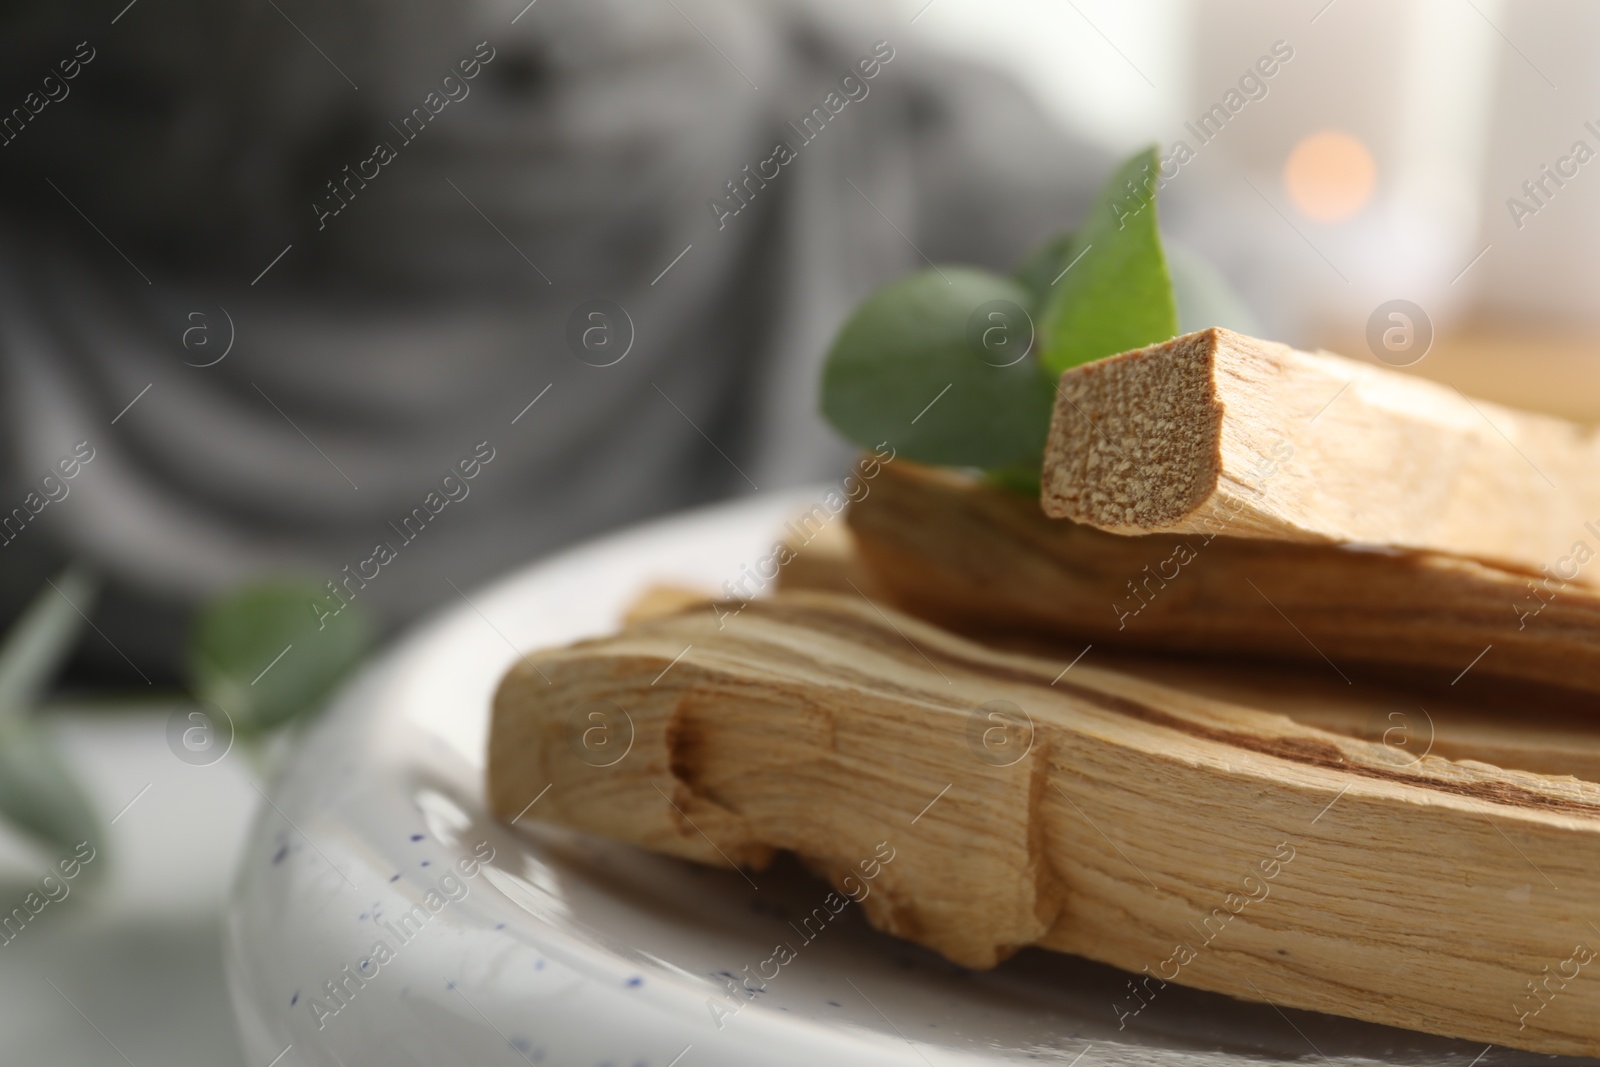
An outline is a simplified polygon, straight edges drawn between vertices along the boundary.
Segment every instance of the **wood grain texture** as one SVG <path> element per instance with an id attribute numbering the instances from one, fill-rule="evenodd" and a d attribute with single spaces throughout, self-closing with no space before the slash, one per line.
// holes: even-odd
<path id="1" fill-rule="evenodd" d="M 1388 665 L 1446 686 L 1463 673 L 1600 694 L 1600 594 L 1578 584 L 1542 579 L 1452 556 L 1190 534 L 1125 537 L 1045 516 L 1035 501 L 959 473 L 899 462 L 885 468 L 870 494 L 847 514 L 859 550 L 883 593 L 904 609 L 962 633 L 1023 632 L 1126 648 L 1260 656 L 1311 663 L 1341 682 L 1356 664 Z"/>
<path id="2" fill-rule="evenodd" d="M 1042 499 L 1046 513 L 1116 533 L 1199 532 L 1312 543 L 1358 543 L 1445 554 L 1539 575 L 1548 567 L 1570 582 L 1600 583 L 1600 569 L 1582 566 L 1600 547 L 1600 449 L 1594 429 L 1469 398 L 1448 386 L 1329 354 L 1309 354 L 1218 328 L 1072 369 L 1062 376 L 1046 451 Z M 1580 561 L 1571 559 L 1579 541 L 1589 546 Z"/>
<path id="3" fill-rule="evenodd" d="M 1600 945 L 1595 878 L 1600 872 L 1600 786 L 1405 752 L 1298 724 L 1270 709 L 1226 702 L 1114 670 L 997 652 L 853 596 L 783 593 L 724 620 L 707 608 L 636 624 L 616 636 L 532 654 L 505 677 L 493 702 L 488 785 L 492 811 L 509 819 L 549 785 L 534 817 L 714 865 L 759 869 L 776 849 L 791 849 L 841 889 L 864 858 L 889 854 L 862 906 L 875 926 L 932 947 L 965 966 L 986 967 L 1028 943 L 1080 954 L 1132 971 L 1127 988 L 1107 990 L 1107 1014 L 1120 1017 L 1159 1002 L 1163 981 L 1546 1053 L 1600 1053 L 1600 979 L 1574 947 Z"/>
<path id="4" fill-rule="evenodd" d="M 1600 784 L 1600 728 L 1582 698 L 1529 700 L 1520 687 L 1483 694 L 1447 686 L 1403 686 L 1390 679 L 1344 685 L 1321 664 L 1276 664 L 1234 657 L 1199 657 L 1111 651 L 1103 645 L 1093 652 L 1093 663 L 1227 702 L 1267 706 L 1302 724 L 1382 744 L 1412 756 L 1432 754 L 1455 760 L 1469 759 L 1511 769 L 1572 776 Z M 878 586 L 867 584 L 870 573 L 848 527 L 833 527 L 829 536 L 797 549 L 796 564 L 807 559 L 806 567 L 788 566 L 779 573 L 778 590 L 785 592 L 824 591 L 853 592 L 852 581 L 869 598 L 887 597 Z M 1068 638 L 979 628 L 968 635 L 994 648 L 1049 658 L 1088 655 Z M 660 602 L 658 595 L 648 590 L 624 617 L 628 620 L 676 613 L 689 605 L 677 600 L 669 610 L 641 611 L 640 606 Z M 702 605 L 715 599 L 709 592 L 697 598 Z"/>

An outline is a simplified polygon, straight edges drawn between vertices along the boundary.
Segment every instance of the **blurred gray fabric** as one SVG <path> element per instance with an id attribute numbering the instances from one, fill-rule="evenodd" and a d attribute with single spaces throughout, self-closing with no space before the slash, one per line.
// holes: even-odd
<path id="1" fill-rule="evenodd" d="M 695 502 L 831 476 L 851 451 L 817 416 L 816 377 L 830 337 L 852 305 L 888 278 L 933 260 L 1010 268 L 1038 238 L 1076 223 L 1109 162 L 1056 130 L 1000 75 L 952 64 L 927 51 L 905 18 L 866 4 L 723 0 L 542 0 L 517 15 L 523 3 L 141 3 L 84 9 L 33 5 L 0 15 L 0 109 L 18 105 L 82 41 L 95 56 L 0 152 L 0 429 L 8 511 L 79 441 L 96 451 L 69 489 L 0 550 L 8 614 L 66 556 L 92 559 L 112 576 L 117 590 L 96 621 L 145 674 L 170 673 L 185 617 L 196 601 L 250 577 L 294 573 L 330 581 L 387 541 L 398 553 L 357 599 L 393 624 L 509 568 L 592 533 Z M 636 334 L 626 358 L 608 367 L 586 364 L 567 346 L 568 321 L 580 304 L 603 298 L 624 308 Z M 880 40 L 894 56 L 809 144 L 791 131 Z M 495 456 L 413 541 L 402 541 L 396 527 L 482 441 Z M 722 226 L 707 203 L 785 140 L 798 156 Z M 483 43 L 494 56 L 409 143 L 397 124 Z M 396 155 L 319 228 L 317 202 L 381 141 Z"/>

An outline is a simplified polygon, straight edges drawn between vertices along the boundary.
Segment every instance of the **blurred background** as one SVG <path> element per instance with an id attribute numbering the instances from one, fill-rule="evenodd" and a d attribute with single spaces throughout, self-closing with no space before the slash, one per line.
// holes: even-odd
<path id="1" fill-rule="evenodd" d="M 1600 412 L 1600 323 L 1592 298 L 1600 214 L 1599 66 L 1582 58 L 1600 9 L 1571 0 L 1331 0 L 1116 2 L 1112 0 L 543 0 L 488 3 L 99 0 L 75 5 L 11 4 L 0 17 L 0 592 L 13 637 L 0 663 L 0 912 L 21 905 L 80 827 L 99 850 L 68 898 L 42 905 L 0 947 L 0 1057 L 6 1062 L 240 1064 L 218 960 L 219 919 L 237 848 L 274 755 L 270 730 L 333 683 L 341 665 L 272 651 L 284 602 L 301 627 L 345 626 L 350 655 L 498 574 L 598 531 L 711 499 L 817 481 L 850 455 L 817 415 L 816 375 L 831 335 L 853 305 L 886 280 L 933 260 L 1011 269 L 1035 242 L 1074 225 L 1115 160 L 1152 141 L 1169 161 L 1159 207 L 1172 244 L 1212 262 L 1235 287 L 1262 336 L 1396 364 L 1480 395 L 1590 421 Z M 229 693 L 245 740 L 214 760 L 186 758 L 190 724 L 218 728 L 206 699 Z M 864 57 L 878 69 L 814 135 L 796 128 Z M 1392 301 L 1404 301 L 1421 342 L 1399 361 L 1373 345 Z M 776 178 L 749 180 L 781 139 L 799 146 Z M 266 579 L 301 582 L 288 601 L 235 592 Z M 44 793 L 64 806 L 28 820 L 28 798 Z"/>

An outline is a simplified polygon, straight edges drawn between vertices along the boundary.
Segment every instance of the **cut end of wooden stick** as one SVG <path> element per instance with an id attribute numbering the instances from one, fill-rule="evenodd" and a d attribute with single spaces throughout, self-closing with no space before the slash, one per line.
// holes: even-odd
<path id="1" fill-rule="evenodd" d="M 1266 344 L 1220 329 L 1211 329 L 1086 365 L 1064 375 L 1059 384 L 1043 468 L 1042 505 L 1046 514 L 1117 532 L 1140 533 L 1174 526 L 1212 497 L 1222 472 L 1221 437 L 1223 408 L 1216 395 L 1215 370 L 1218 348 L 1226 344 Z"/>
<path id="2" fill-rule="evenodd" d="M 1469 398 L 1452 388 L 1329 353 L 1308 353 L 1220 329 L 1211 329 L 1069 370 L 1061 376 L 1042 470 L 1043 512 L 1118 534 L 1194 533 L 1323 544 L 1357 544 L 1467 558 L 1528 575 L 1557 575 L 1560 583 L 1600 584 L 1600 571 L 1583 569 L 1600 535 L 1600 437 L 1590 428 Z"/>

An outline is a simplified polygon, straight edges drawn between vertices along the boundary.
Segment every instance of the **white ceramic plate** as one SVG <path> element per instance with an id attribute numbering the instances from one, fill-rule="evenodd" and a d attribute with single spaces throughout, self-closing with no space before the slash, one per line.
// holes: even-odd
<path id="1" fill-rule="evenodd" d="M 747 878 L 520 821 L 515 831 L 488 818 L 481 795 L 489 696 L 518 651 L 608 632 L 637 591 L 658 579 L 714 589 L 769 551 L 781 522 L 821 498 L 815 493 L 758 496 L 623 532 L 516 573 L 422 626 L 362 673 L 303 739 L 256 822 L 237 875 L 227 935 L 228 979 L 251 1063 L 260 1067 L 533 1063 L 595 1067 L 704 1067 L 761 1064 L 901 1064 L 915 1067 L 1008 1062 L 1185 1065 L 1292 1062 L 1500 1065 L 1559 1061 L 1170 987 L 1123 1031 L 1111 1006 L 1126 994 L 1126 974 L 1077 959 L 1031 949 L 987 974 L 970 972 L 870 929 L 850 907 L 807 943 L 787 922 L 819 905 L 828 890 L 790 864 Z M 728 978 L 759 967 L 782 942 L 796 955 L 759 993 L 729 993 Z"/>

